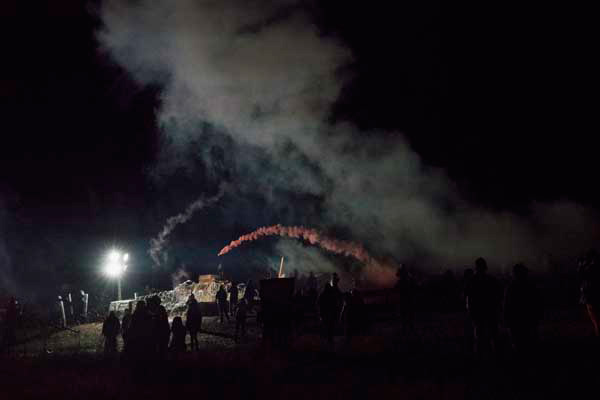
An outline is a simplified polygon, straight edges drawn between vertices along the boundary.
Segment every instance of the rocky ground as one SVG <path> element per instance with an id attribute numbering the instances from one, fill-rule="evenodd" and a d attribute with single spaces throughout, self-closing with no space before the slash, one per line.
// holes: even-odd
<path id="1" fill-rule="evenodd" d="M 13 353 L 0 361 L 1 392 L 14 395 L 6 398 L 112 398 L 116 399 L 227 395 L 272 398 L 400 398 L 404 399 L 521 398 L 573 398 L 589 389 L 596 390 L 598 347 L 590 336 L 590 327 L 581 308 L 548 311 L 541 328 L 542 342 L 535 357 L 519 361 L 511 352 L 505 337 L 501 342 L 498 357 L 483 361 L 477 360 L 465 350 L 464 315 L 459 313 L 445 314 L 431 313 L 419 315 L 413 331 L 401 336 L 402 330 L 397 321 L 389 318 L 374 322 L 368 333 L 347 345 L 339 336 L 334 349 L 329 349 L 314 332 L 307 332 L 295 338 L 291 349 L 285 353 L 261 348 L 259 333 L 253 320 L 249 320 L 249 335 L 246 342 L 237 345 L 232 339 L 234 322 L 221 324 L 214 316 L 204 320 L 200 352 L 189 352 L 181 359 L 133 367 L 103 357 L 99 323 L 74 327 L 78 332 L 65 331 L 52 334 L 46 342 L 46 352 L 43 339 L 37 338 L 20 344 Z"/>

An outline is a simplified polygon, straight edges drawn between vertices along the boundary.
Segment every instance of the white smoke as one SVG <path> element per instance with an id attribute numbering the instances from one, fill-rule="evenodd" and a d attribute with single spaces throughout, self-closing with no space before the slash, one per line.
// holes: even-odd
<path id="1" fill-rule="evenodd" d="M 183 282 L 190 279 L 190 275 L 188 271 L 186 270 L 185 265 L 180 266 L 175 272 L 171 274 L 172 283 L 173 287 L 174 288 Z"/>
<path id="2" fill-rule="evenodd" d="M 178 225 L 186 223 L 193 215 L 197 211 L 214 204 L 220 200 L 224 194 L 225 190 L 225 186 L 224 184 L 220 186 L 217 194 L 209 198 L 200 198 L 191 203 L 184 212 L 168 218 L 165 225 L 157 237 L 150 240 L 150 248 L 149 253 L 155 264 L 157 266 L 167 261 L 167 254 L 163 252 L 163 248 L 167 244 L 169 235 Z"/>
<path id="3" fill-rule="evenodd" d="M 297 1 L 220 0 L 135 1 L 107 0 L 102 9 L 103 27 L 98 36 L 103 46 L 142 83 L 161 83 L 163 88 L 159 119 L 164 132 L 179 148 L 184 149 L 202 134 L 202 130 L 177 129 L 207 122 L 240 144 L 256 146 L 267 151 L 276 170 L 265 168 L 250 154 L 241 152 L 233 157 L 256 181 L 234 183 L 239 186 L 254 186 L 273 204 L 278 201 L 268 193 L 275 186 L 324 198 L 323 223 L 349 228 L 354 237 L 377 252 L 393 254 L 399 259 L 418 258 L 432 263 L 461 266 L 480 256 L 492 258 L 491 265 L 505 265 L 519 261 L 536 263 L 541 255 L 549 252 L 562 259 L 591 245 L 598 236 L 596 213 L 566 200 L 553 204 L 533 204 L 527 217 L 484 209 L 466 201 L 443 172 L 424 165 L 400 134 L 386 135 L 386 140 L 365 135 L 349 124 L 332 125 L 326 121 L 344 83 L 336 71 L 353 60 L 350 51 L 334 38 L 322 36 Z M 171 228 L 166 228 L 152 244 L 160 249 Z"/>

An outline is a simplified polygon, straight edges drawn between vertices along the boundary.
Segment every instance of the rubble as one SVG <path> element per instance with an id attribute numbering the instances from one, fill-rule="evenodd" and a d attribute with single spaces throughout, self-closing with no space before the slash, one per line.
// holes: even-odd
<path id="1" fill-rule="evenodd" d="M 111 302 L 109 306 L 109 311 L 114 311 L 120 319 L 127 308 L 135 309 L 135 304 L 141 300 L 146 300 L 153 296 L 158 296 L 161 300 L 161 304 L 166 308 L 170 319 L 176 316 L 184 316 L 187 307 L 186 303 L 190 294 L 193 293 L 199 303 L 203 315 L 218 315 L 218 313 L 215 301 L 215 297 L 220 285 L 225 285 L 226 289 L 230 288 L 231 282 L 219 279 L 218 275 L 200 275 L 197 282 L 188 280 L 178 285 L 172 290 L 163 291 L 137 297 L 137 299 L 133 299 Z M 243 298 L 246 285 L 242 283 L 238 285 L 238 295 L 239 299 Z"/>

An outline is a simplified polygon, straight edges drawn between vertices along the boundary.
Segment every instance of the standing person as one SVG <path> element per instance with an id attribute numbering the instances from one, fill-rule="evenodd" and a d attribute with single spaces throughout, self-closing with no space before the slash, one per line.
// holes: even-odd
<path id="1" fill-rule="evenodd" d="M 157 297 L 157 312 L 156 312 L 154 325 L 156 330 L 157 338 L 157 352 L 160 359 L 164 359 L 166 357 L 171 333 L 171 328 L 169 324 L 168 318 L 168 314 L 165 307 L 160 304 L 161 301 L 159 297 Z"/>
<path id="2" fill-rule="evenodd" d="M 473 323 L 470 317 L 469 312 L 469 292 L 474 274 L 474 270 L 468 267 L 464 269 L 463 278 L 463 289 L 462 293 L 463 297 L 463 312 L 465 313 L 464 322 L 465 349 L 468 353 L 472 353 L 474 346 Z"/>
<path id="3" fill-rule="evenodd" d="M 504 302 L 504 319 L 509 329 L 513 347 L 520 355 L 532 350 L 537 340 L 537 329 L 541 316 L 541 310 L 539 298 L 535 287 L 528 277 L 528 270 L 523 264 L 518 264 L 513 267 L 513 278 L 506 290 Z"/>
<path id="4" fill-rule="evenodd" d="M 146 350 L 147 354 L 154 358 L 158 355 L 159 342 L 158 319 L 158 312 L 159 299 L 155 294 L 147 299 L 146 303 L 147 305 L 146 309 L 150 320 L 151 328 L 148 333 L 148 347 Z"/>
<path id="5" fill-rule="evenodd" d="M 318 283 L 313 271 L 310 271 L 306 284 L 307 292 L 311 305 L 314 306 L 318 296 Z"/>
<path id="6" fill-rule="evenodd" d="M 365 323 L 364 306 L 364 301 L 359 291 L 355 288 L 344 296 L 344 302 L 341 315 L 344 326 L 344 332 L 347 343 L 349 343 L 353 337 L 360 333 Z"/>
<path id="7" fill-rule="evenodd" d="M 120 331 L 120 323 L 114 312 L 115 311 L 111 311 L 108 316 L 104 321 L 102 329 L 102 333 L 105 338 L 105 342 L 104 349 L 105 355 L 112 355 L 117 353 L 117 337 Z"/>
<path id="8" fill-rule="evenodd" d="M 246 300 L 247 304 L 248 310 L 252 310 L 253 304 L 255 293 L 255 288 L 253 283 L 252 280 L 248 280 L 244 293 L 244 299 Z"/>
<path id="9" fill-rule="evenodd" d="M 240 332 L 243 339 L 246 334 L 246 323 L 247 307 L 247 303 L 245 299 L 242 299 L 239 303 L 236 312 L 235 316 L 236 320 L 235 335 L 235 340 L 237 343 Z"/>
<path id="10" fill-rule="evenodd" d="M 4 324 L 2 335 L 2 349 L 9 350 L 16 342 L 16 331 L 18 316 L 18 312 L 17 301 L 14 297 L 10 297 L 7 305 Z"/>
<path id="11" fill-rule="evenodd" d="M 153 345 L 152 340 L 152 335 L 150 331 L 153 329 L 151 317 L 147 309 L 146 301 L 141 300 L 136 303 L 136 308 L 132 315 L 129 331 L 128 347 L 132 350 L 128 352 L 134 361 L 143 361 L 147 359 Z"/>
<path id="12" fill-rule="evenodd" d="M 197 351 L 199 350 L 198 337 L 198 333 L 201 327 L 202 321 L 202 316 L 200 308 L 198 303 L 195 297 L 192 292 L 189 297 L 187 302 L 186 321 L 186 328 L 190 335 L 191 341 L 191 349 Z"/>
<path id="13" fill-rule="evenodd" d="M 239 293 L 237 284 L 234 280 L 234 283 L 233 281 L 229 290 L 229 295 L 230 299 L 229 302 L 230 308 L 230 312 L 232 316 L 236 315 L 236 308 L 238 303 Z"/>
<path id="14" fill-rule="evenodd" d="M 495 353 L 499 317 L 501 301 L 501 292 L 500 287 L 496 279 L 487 274 L 487 264 L 484 258 L 477 258 L 476 264 L 475 274 L 468 289 L 469 297 L 469 314 L 473 322 L 474 327 L 475 349 L 478 354 L 481 355 L 488 350 Z"/>
<path id="15" fill-rule="evenodd" d="M 220 318 L 221 325 L 224 321 L 224 315 L 226 318 L 228 322 L 229 320 L 228 307 L 227 298 L 227 294 L 223 285 L 222 284 L 216 294 L 216 301 L 218 306 Z"/>
<path id="16" fill-rule="evenodd" d="M 186 352 L 185 336 L 186 338 L 186 329 L 183 324 L 182 318 L 178 316 L 173 319 L 171 327 L 171 331 L 172 335 L 170 344 L 169 349 L 176 355 Z"/>
<path id="17" fill-rule="evenodd" d="M 322 323 L 322 329 L 323 335 L 329 345 L 333 347 L 336 323 L 339 319 L 341 302 L 341 293 L 339 290 L 338 285 L 339 279 L 336 273 L 334 273 L 330 282 L 326 284 L 318 300 L 319 316 Z"/>
<path id="18" fill-rule="evenodd" d="M 122 319 L 121 326 L 121 333 L 124 344 L 124 352 L 128 352 L 129 351 L 129 347 L 128 343 L 129 339 L 131 324 L 131 320 L 132 316 L 131 311 L 131 304 L 130 302 L 130 307 L 127 308 Z"/>
<path id="19" fill-rule="evenodd" d="M 595 336 L 600 338 L 600 257 L 595 250 L 590 250 L 584 259 L 580 261 L 579 272 L 581 283 L 580 289 L 581 291 L 581 296 L 580 301 L 585 307 L 593 326 Z"/>
<path id="20" fill-rule="evenodd" d="M 407 269 L 403 264 L 397 269 L 396 276 L 398 279 L 394 288 L 398 296 L 397 311 L 401 326 L 401 336 L 406 337 L 414 332 L 415 299 L 416 291 L 414 282 Z"/>

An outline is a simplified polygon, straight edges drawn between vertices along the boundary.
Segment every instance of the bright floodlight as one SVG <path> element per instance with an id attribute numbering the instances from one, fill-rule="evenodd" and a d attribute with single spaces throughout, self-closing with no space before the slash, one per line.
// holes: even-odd
<path id="1" fill-rule="evenodd" d="M 108 256 L 109 261 L 113 261 L 114 262 L 119 261 L 120 255 L 120 253 L 116 250 L 111 250 Z"/>
<path id="2" fill-rule="evenodd" d="M 111 277 L 116 277 L 120 276 L 123 271 L 121 264 L 111 262 L 106 265 L 105 270 L 106 275 L 110 276 Z"/>
<path id="3" fill-rule="evenodd" d="M 104 269 L 105 274 L 110 277 L 119 278 L 127 268 L 126 262 L 128 261 L 129 257 L 128 253 L 122 254 L 118 251 L 113 249 L 108 253 L 107 262 Z"/>

